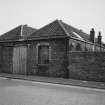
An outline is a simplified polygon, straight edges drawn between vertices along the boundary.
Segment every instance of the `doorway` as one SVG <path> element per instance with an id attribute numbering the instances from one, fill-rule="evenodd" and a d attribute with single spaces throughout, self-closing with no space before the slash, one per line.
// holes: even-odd
<path id="1" fill-rule="evenodd" d="M 38 60 L 37 58 L 38 62 L 37 60 L 38 64 L 38 70 L 37 74 L 43 76 L 48 76 L 49 74 L 49 67 L 50 53 L 51 53 L 49 49 L 50 49 L 50 46 L 46 44 L 41 44 L 43 45 L 39 45 L 37 49 L 38 51 Z"/>
<path id="2" fill-rule="evenodd" d="M 13 53 L 13 73 L 16 74 L 26 74 L 27 72 L 26 73 L 27 69 L 27 46 L 16 46 L 15 48 L 14 46 Z"/>

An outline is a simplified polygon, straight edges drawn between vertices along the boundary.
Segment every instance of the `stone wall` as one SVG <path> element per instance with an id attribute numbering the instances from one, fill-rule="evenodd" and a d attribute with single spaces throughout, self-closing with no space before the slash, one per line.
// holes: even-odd
<path id="1" fill-rule="evenodd" d="M 63 77 L 64 75 L 65 69 L 64 65 L 64 61 L 66 56 L 65 57 L 66 53 L 66 45 L 65 47 L 66 42 L 65 44 L 66 40 L 64 39 L 53 39 L 49 40 L 44 40 L 34 41 L 30 42 L 30 45 L 28 49 L 28 74 L 35 75 L 37 75 L 38 69 L 38 65 L 36 59 L 37 54 L 35 53 L 37 52 L 36 49 L 37 44 L 44 43 L 49 43 L 49 44 L 51 48 L 51 58 L 48 65 L 48 69 L 47 74 L 48 72 L 47 76 L 59 77 Z M 46 74 L 41 74 L 44 75 Z"/>
<path id="2" fill-rule="evenodd" d="M 69 63 L 68 67 L 69 73 L 69 78 L 80 79 L 84 80 L 99 81 L 104 81 L 105 83 L 105 53 L 103 52 L 70 52 L 69 55 Z"/>
<path id="3" fill-rule="evenodd" d="M 2 65 L 1 70 L 1 72 L 6 73 L 12 73 L 12 68 L 13 66 L 12 65 L 13 61 L 12 63 L 13 51 L 13 47 L 2 47 L 2 51 L 0 52 L 2 52 L 1 57 L 2 55 L 2 62 L 1 67 Z"/>
<path id="4" fill-rule="evenodd" d="M 66 44 L 67 41 L 63 39 L 58 39 L 60 40 L 53 40 L 52 43 L 52 54 L 50 55 L 52 55 L 51 59 L 50 68 L 50 76 L 59 77 L 64 77 L 66 72 L 65 63 L 65 59 L 68 59 L 66 57 L 66 53 L 67 47 L 66 49 L 67 45 L 66 47 L 67 42 Z"/>
<path id="5" fill-rule="evenodd" d="M 2 46 L 0 46 L 0 73 L 2 70 Z"/>
<path id="6" fill-rule="evenodd" d="M 68 47 L 67 49 L 68 41 L 65 39 L 52 39 L 50 40 L 40 40 L 32 41 L 28 42 L 27 63 L 27 74 L 30 75 L 38 75 L 38 65 L 36 59 L 37 56 L 36 51 L 37 53 L 36 48 L 37 44 L 42 43 L 49 43 L 49 44 L 51 47 L 51 57 L 50 61 L 48 65 L 48 72 L 47 70 L 48 75 L 46 76 L 57 77 L 67 77 L 75 79 L 87 80 L 96 81 L 104 81 L 105 83 L 105 52 L 69 52 L 69 55 L 68 52 Z M 3 46 L 5 47 L 0 47 L 0 63 L 0 71 L 3 72 L 8 73 L 12 73 L 13 68 L 13 60 L 12 62 L 13 56 L 13 47 L 11 46 Z M 45 74 L 41 74 L 42 76 Z"/>

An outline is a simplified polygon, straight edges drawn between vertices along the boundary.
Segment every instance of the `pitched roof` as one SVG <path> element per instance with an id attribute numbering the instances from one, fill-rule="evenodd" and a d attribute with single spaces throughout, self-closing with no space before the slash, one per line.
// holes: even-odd
<path id="1" fill-rule="evenodd" d="M 37 30 L 37 29 L 30 27 L 26 25 L 24 25 L 23 28 L 23 34 L 22 32 L 23 37 L 28 37 L 29 36 Z"/>
<path id="2" fill-rule="evenodd" d="M 29 27 L 26 25 L 21 25 L 0 36 L 0 41 L 14 40 L 25 39 L 30 39 L 32 40 L 38 38 L 38 39 L 42 38 L 40 39 L 46 38 L 44 39 L 49 38 L 56 38 L 67 37 L 74 38 L 81 41 L 84 41 L 92 43 L 90 40 L 90 35 L 72 26 L 67 24 L 60 20 L 56 20 L 52 22 L 37 30 L 31 27 Z M 97 38 L 95 38 L 95 42 L 97 46 L 98 45 L 97 42 Z"/>
<path id="3" fill-rule="evenodd" d="M 14 40 L 19 40 L 19 39 L 27 37 L 31 34 L 36 31 L 36 29 L 29 27 L 26 25 L 20 25 L 15 28 L 5 33 L 0 36 L 0 41 Z"/>
<path id="4" fill-rule="evenodd" d="M 43 37 L 41 38 L 50 37 L 48 38 L 57 37 L 65 36 L 63 37 L 67 36 L 65 32 L 60 25 L 58 20 L 56 20 L 51 23 L 41 28 L 29 36 L 28 39 L 38 38 Z"/>
<path id="5" fill-rule="evenodd" d="M 81 30 L 78 29 L 72 26 L 65 23 L 61 21 L 61 23 L 62 23 L 64 27 L 67 31 L 71 37 L 73 37 L 82 41 L 86 41 L 90 42 L 90 36 Z"/>
<path id="6" fill-rule="evenodd" d="M 47 37 L 51 38 L 55 36 L 58 37 L 64 36 L 64 37 L 68 36 L 67 37 L 75 38 L 82 41 L 91 41 L 89 39 L 89 35 L 85 33 L 80 30 L 73 27 L 65 23 L 60 20 L 56 20 L 51 23 L 41 28 L 29 36 L 28 39 L 38 38 L 43 37 Z"/>
<path id="7" fill-rule="evenodd" d="M 31 34 L 28 38 L 28 39 L 41 38 L 47 38 L 58 37 L 62 37 L 60 36 L 65 37 L 67 37 L 65 36 L 77 39 L 81 41 L 84 41 L 92 43 L 90 40 L 90 35 L 84 32 L 83 31 L 76 28 L 72 26 L 67 24 L 60 20 L 56 20 L 47 25 L 41 28 L 35 32 Z M 97 45 L 97 38 L 95 38 L 95 41 Z"/>
<path id="8" fill-rule="evenodd" d="M 90 35 L 84 32 L 83 31 L 76 28 L 61 21 L 61 24 L 63 24 L 63 26 L 69 34 L 71 36 L 73 37 L 71 38 L 75 38 L 78 39 L 82 41 L 86 41 L 86 42 L 94 43 L 92 42 L 91 42 L 90 37 Z M 95 42 L 96 43 L 94 44 L 99 45 L 98 43 L 98 40 L 95 36 L 95 40 L 94 38 Z M 104 44 L 103 41 L 102 44 Z"/>

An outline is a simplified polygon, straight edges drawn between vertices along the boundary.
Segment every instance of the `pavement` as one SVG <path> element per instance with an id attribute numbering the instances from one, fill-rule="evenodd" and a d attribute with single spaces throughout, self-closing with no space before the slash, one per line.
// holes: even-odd
<path id="1" fill-rule="evenodd" d="M 50 83 L 56 84 L 67 85 L 77 86 L 91 88 L 101 89 L 105 89 L 105 83 L 103 82 L 97 82 L 89 81 L 77 80 L 71 79 L 57 78 L 53 77 L 55 78 L 51 77 L 47 77 L 37 76 L 33 75 L 35 76 L 29 75 L 18 75 L 14 74 L 0 73 L 0 77 L 5 77 L 11 79 L 19 79 L 31 81 L 41 82 Z"/>
<path id="2" fill-rule="evenodd" d="M 66 85 L 57 84 L 41 82 L 31 81 L 23 80 L 19 79 L 15 79 L 0 77 L 0 105 L 105 105 L 105 90 L 102 89 L 88 88 L 76 86 Z"/>

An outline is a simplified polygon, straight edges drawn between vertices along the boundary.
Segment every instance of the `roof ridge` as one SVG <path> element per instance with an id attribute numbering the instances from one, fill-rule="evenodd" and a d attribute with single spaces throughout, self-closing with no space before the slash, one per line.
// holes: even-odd
<path id="1" fill-rule="evenodd" d="M 68 32 L 65 28 L 62 23 L 62 20 L 57 20 L 58 23 L 63 30 L 67 36 L 70 36 Z"/>
<path id="2" fill-rule="evenodd" d="M 21 36 L 23 36 L 24 25 L 21 25 L 20 37 Z"/>
<path id="3" fill-rule="evenodd" d="M 68 36 L 74 39 L 78 39 L 76 38 L 75 38 L 71 36 L 70 36 L 68 31 L 63 24 L 62 20 L 58 20 L 58 22 L 61 27 L 67 35 Z M 67 24 L 69 26 L 73 28 L 73 27 Z M 78 28 L 77 30 L 79 31 Z M 86 40 L 81 40 L 84 41 Z M 64 24 L 66 24 L 65 22 Z M 73 34 L 72 32 L 71 34 Z M 75 29 L 76 29 L 76 28 L 75 27 Z"/>
<path id="4" fill-rule="evenodd" d="M 32 35 L 38 32 L 44 28 L 50 25 L 51 24 L 55 23 L 53 22 L 58 22 L 60 20 L 56 19 L 55 20 L 45 25 L 38 29 L 33 33 L 29 36 L 31 37 L 35 37 Z"/>
<path id="5" fill-rule="evenodd" d="M 63 23 L 76 30 L 84 34 L 89 36 L 90 35 L 82 30 L 81 32 L 81 29 L 79 29 L 73 26 L 63 22 Z"/>

